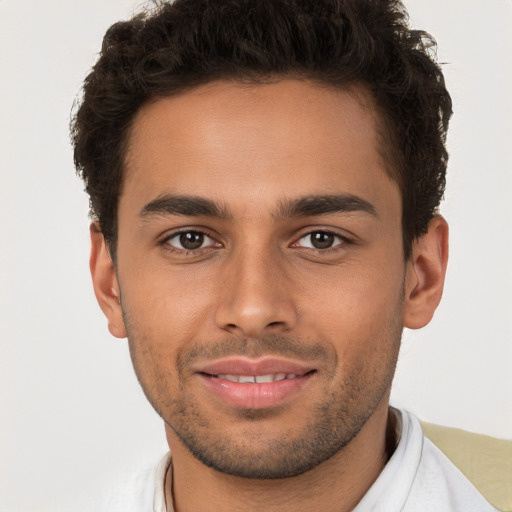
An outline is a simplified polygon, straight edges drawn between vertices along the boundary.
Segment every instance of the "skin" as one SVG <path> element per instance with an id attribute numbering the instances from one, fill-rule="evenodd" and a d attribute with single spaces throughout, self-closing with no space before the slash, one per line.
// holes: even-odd
<path id="1" fill-rule="evenodd" d="M 414 243 L 411 260 L 403 260 L 400 191 L 386 170 L 377 133 L 378 117 L 365 90 L 340 91 L 292 79 L 272 84 L 251 86 L 217 81 L 172 98 L 159 99 L 144 106 L 136 115 L 129 137 L 125 179 L 119 204 L 119 230 L 116 267 L 112 262 L 97 224 L 92 224 L 91 268 L 96 295 L 115 337 L 128 336 L 134 367 L 147 397 L 165 421 L 166 434 L 173 457 L 173 478 L 167 478 L 167 492 L 179 512 L 206 510 L 351 510 L 374 482 L 393 450 L 388 400 L 403 327 L 420 328 L 429 322 L 441 297 L 447 258 L 448 225 L 440 216 L 432 220 L 427 234 Z M 255 358 L 278 356 L 315 368 L 313 375 L 299 391 L 274 407 L 246 409 L 227 404 L 205 386 L 196 369 L 207 362 L 234 355 Z M 333 196 L 355 198 L 371 208 L 348 207 L 348 211 L 296 212 L 290 206 L 303 198 Z M 177 196 L 198 197 L 215 203 L 221 215 L 176 213 L 168 200 Z M 185 249 L 177 232 L 203 243 L 196 249 Z M 314 247 L 314 236 L 331 247 Z"/>

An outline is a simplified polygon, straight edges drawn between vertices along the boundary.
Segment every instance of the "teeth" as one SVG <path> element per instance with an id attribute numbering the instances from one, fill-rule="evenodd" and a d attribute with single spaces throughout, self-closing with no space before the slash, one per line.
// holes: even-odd
<path id="1" fill-rule="evenodd" d="M 255 382 L 258 383 L 270 383 L 274 381 L 274 376 L 270 374 L 266 375 L 256 376 L 255 378 Z"/>
<path id="2" fill-rule="evenodd" d="M 255 383 L 256 381 L 254 376 L 239 376 L 238 378 L 238 382 L 243 383 Z"/>
<path id="3" fill-rule="evenodd" d="M 270 383 L 275 381 L 279 381 L 287 379 L 291 379 L 296 378 L 296 374 L 276 373 L 278 374 L 271 374 L 255 376 L 241 375 L 224 374 L 220 374 L 217 376 L 218 378 L 234 382 L 243 383 Z"/>
<path id="4" fill-rule="evenodd" d="M 254 377 L 248 376 L 242 376 L 227 374 L 220 374 L 219 373 L 218 378 L 234 382 L 240 382 L 240 377 L 247 379 L 250 379 L 249 382 L 255 382 Z"/>

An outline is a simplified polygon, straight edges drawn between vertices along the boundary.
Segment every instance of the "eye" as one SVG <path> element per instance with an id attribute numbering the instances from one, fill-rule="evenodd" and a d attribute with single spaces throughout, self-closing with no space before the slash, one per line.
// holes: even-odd
<path id="1" fill-rule="evenodd" d="M 320 250 L 324 250 L 329 249 L 336 246 L 341 245 L 347 241 L 342 237 L 333 233 L 325 231 L 314 231 L 300 238 L 296 243 L 297 246 L 302 247 L 310 248 Z"/>
<path id="2" fill-rule="evenodd" d="M 219 244 L 205 233 L 198 231 L 182 231 L 184 232 L 177 233 L 164 240 L 164 243 L 180 250 L 191 251 L 215 246 Z"/>

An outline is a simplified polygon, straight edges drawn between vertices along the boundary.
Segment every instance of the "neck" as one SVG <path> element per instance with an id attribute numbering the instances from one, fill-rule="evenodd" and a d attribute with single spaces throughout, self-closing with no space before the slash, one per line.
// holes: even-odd
<path id="1" fill-rule="evenodd" d="M 182 512 L 211 510 L 213 503 L 217 512 L 228 512 L 263 509 L 269 512 L 284 512 L 300 510 L 321 510 L 327 512 L 348 512 L 354 508 L 377 478 L 392 454 L 396 445 L 396 417 L 388 412 L 387 401 L 378 407 L 360 432 L 348 445 L 335 455 L 315 468 L 295 477 L 271 480 L 246 479 L 220 473 L 206 466 L 193 457 L 168 427 L 167 432 L 173 463 L 172 477 L 166 479 L 166 496 L 172 496 L 175 512 Z"/>

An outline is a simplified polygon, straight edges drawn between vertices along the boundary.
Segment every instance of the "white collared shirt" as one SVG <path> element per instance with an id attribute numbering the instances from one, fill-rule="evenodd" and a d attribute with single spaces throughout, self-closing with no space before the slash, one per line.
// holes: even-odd
<path id="1" fill-rule="evenodd" d="M 352 512 L 497 512 L 495 508 L 489 504 L 474 486 L 432 442 L 424 436 L 420 423 L 413 414 L 403 411 L 398 411 L 401 415 L 401 429 L 400 440 L 394 453 L 377 479 Z M 164 491 L 165 475 L 171 461 L 171 456 L 168 452 L 156 467 L 133 476 L 125 485 L 129 484 L 129 490 L 114 493 L 117 498 L 109 501 L 109 510 L 124 512 L 175 512 L 166 508 Z"/>

